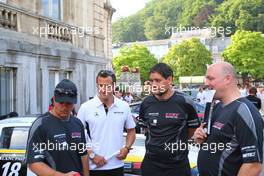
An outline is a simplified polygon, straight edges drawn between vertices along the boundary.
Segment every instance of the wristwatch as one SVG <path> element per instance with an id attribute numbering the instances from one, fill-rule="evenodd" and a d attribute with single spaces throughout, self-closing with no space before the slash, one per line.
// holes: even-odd
<path id="1" fill-rule="evenodd" d="M 131 149 L 132 151 L 132 148 L 127 146 L 123 147 L 126 148 L 128 151 L 128 153 Z"/>
<path id="2" fill-rule="evenodd" d="M 95 152 L 94 154 L 93 152 L 89 154 L 89 157 L 92 161 L 95 157 Z"/>

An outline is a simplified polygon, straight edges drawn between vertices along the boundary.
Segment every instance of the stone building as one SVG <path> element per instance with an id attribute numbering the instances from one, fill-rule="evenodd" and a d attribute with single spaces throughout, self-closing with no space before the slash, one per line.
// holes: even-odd
<path id="1" fill-rule="evenodd" d="M 38 114 L 46 112 L 55 86 L 62 78 L 68 78 L 76 83 L 79 91 L 77 107 L 96 93 L 95 78 L 98 71 L 105 68 L 111 69 L 112 50 L 111 21 L 114 11 L 109 0 L 0 0 L 0 115 L 5 114 L 11 111 L 17 111 L 19 115 Z"/>

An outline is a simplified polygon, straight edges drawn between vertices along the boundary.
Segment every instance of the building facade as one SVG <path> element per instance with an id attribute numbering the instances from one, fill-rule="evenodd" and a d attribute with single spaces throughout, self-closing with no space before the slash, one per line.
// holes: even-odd
<path id="1" fill-rule="evenodd" d="M 117 45 L 116 44 L 112 46 L 113 50 L 113 56 L 116 56 L 119 52 L 120 49 L 123 45 L 130 46 L 133 44 L 141 44 L 146 46 L 151 53 L 155 55 L 155 56 L 158 60 L 160 62 L 162 57 L 167 54 L 171 46 L 172 46 L 179 43 L 184 40 L 187 40 L 193 38 L 198 38 L 203 45 L 212 53 L 212 56 L 213 62 L 218 62 L 222 60 L 221 55 L 221 54 L 227 46 L 231 44 L 231 40 L 230 37 L 213 37 L 209 29 L 203 29 L 199 30 L 185 31 L 181 32 L 173 33 L 169 39 L 159 40 L 145 41 L 126 43 L 121 44 Z"/>
<path id="2" fill-rule="evenodd" d="M 64 78 L 68 78 L 75 82 L 78 88 L 78 100 L 77 107 L 96 93 L 95 76 L 100 69 L 111 69 L 112 49 L 111 19 L 114 12 L 109 0 L 5 0 L 0 0 L 0 115 L 15 111 L 20 115 L 39 114 L 46 112 L 52 96 L 54 88 L 58 82 Z"/>

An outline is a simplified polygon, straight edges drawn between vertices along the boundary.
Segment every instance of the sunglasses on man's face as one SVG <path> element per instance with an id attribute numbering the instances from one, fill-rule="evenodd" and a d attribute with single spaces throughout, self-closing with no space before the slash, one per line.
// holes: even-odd
<path id="1" fill-rule="evenodd" d="M 77 93 L 71 90 L 66 90 L 62 88 L 56 88 L 55 91 L 55 95 L 66 95 L 71 97 L 75 97 L 77 94 Z"/>

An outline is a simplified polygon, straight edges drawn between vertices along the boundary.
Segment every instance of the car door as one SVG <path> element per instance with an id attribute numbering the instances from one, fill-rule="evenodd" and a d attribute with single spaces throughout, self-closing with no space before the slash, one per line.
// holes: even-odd
<path id="1" fill-rule="evenodd" d="M 4 127 L 0 128 L 0 175 L 5 176 L 33 176 L 34 174 L 30 171 L 27 168 L 27 166 L 25 162 L 25 156 L 26 150 L 27 140 L 29 129 L 29 127 L 28 127 L 7 126 L 9 127 Z"/>

